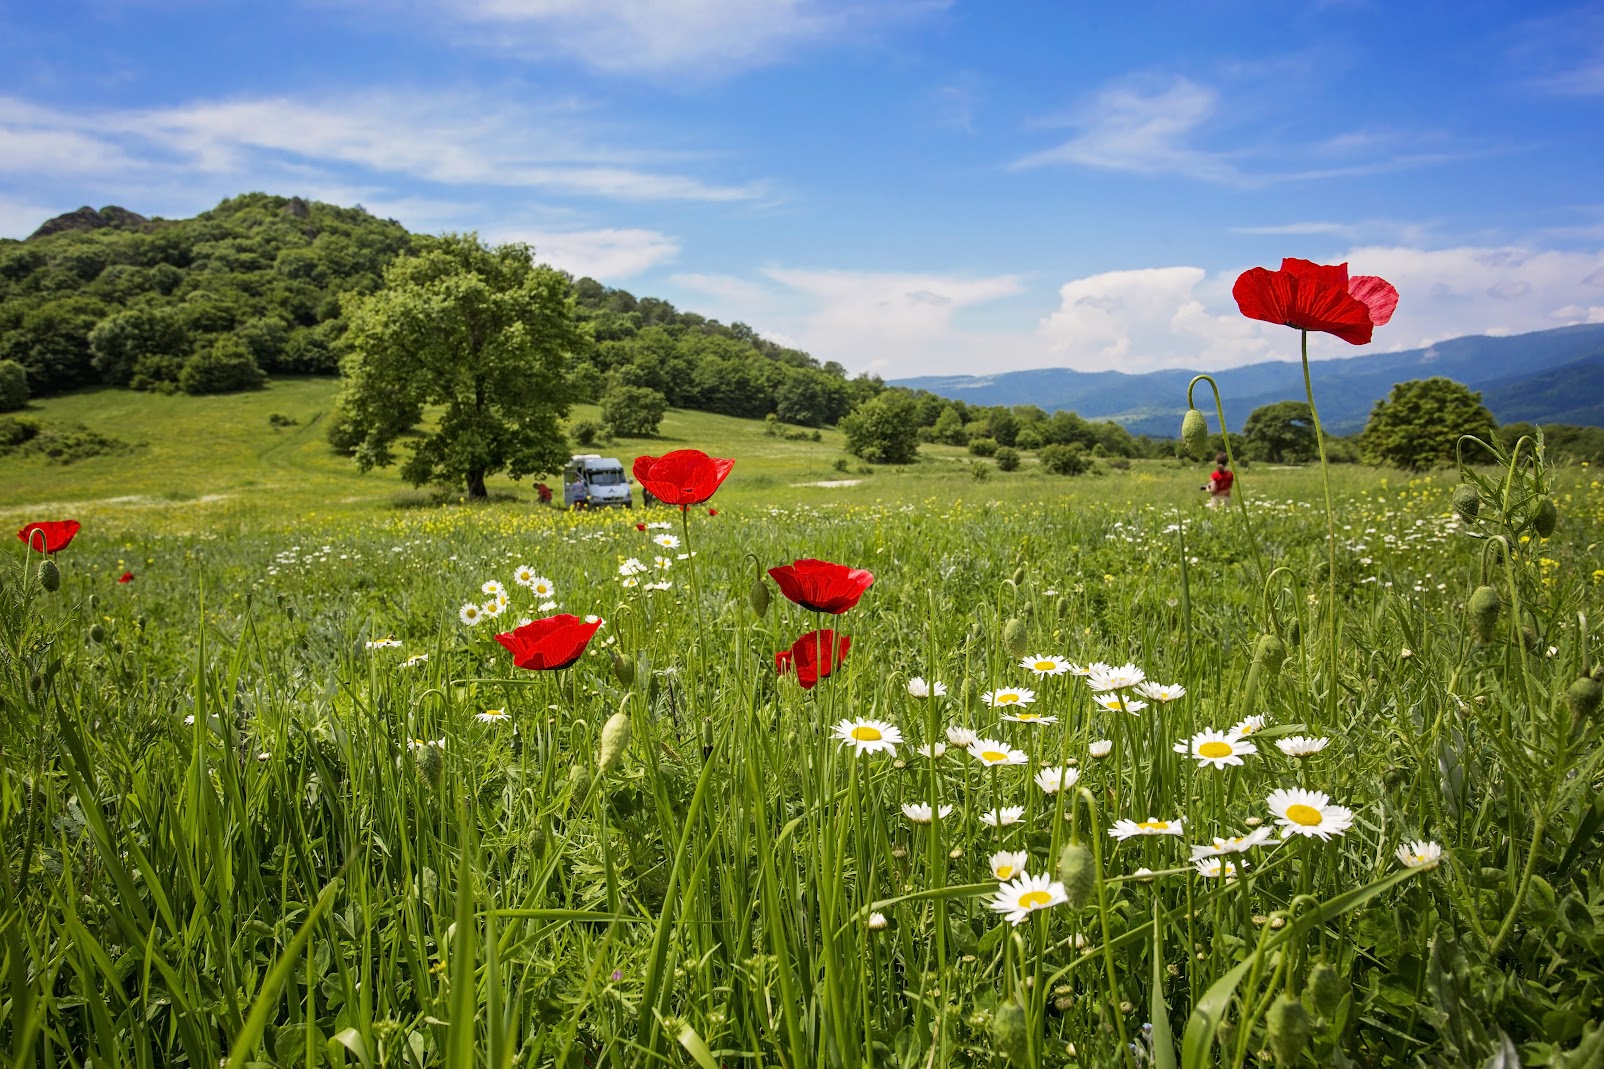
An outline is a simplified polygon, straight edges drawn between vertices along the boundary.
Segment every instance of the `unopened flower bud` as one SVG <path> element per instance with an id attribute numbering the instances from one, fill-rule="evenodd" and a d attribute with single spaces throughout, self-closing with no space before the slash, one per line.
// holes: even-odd
<path id="1" fill-rule="evenodd" d="M 1023 583 L 1025 578 L 1026 570 L 1024 566 L 1020 565 L 1015 570 L 1011 578 L 1013 583 L 1016 587 Z"/>
<path id="2" fill-rule="evenodd" d="M 1547 538 L 1551 536 L 1557 523 L 1557 509 L 1551 497 L 1544 495 L 1537 502 L 1532 517 L 1533 527 L 1540 537 Z"/>
<path id="3" fill-rule="evenodd" d="M 582 764 L 576 764 L 570 769 L 569 780 L 570 787 L 569 804 L 571 809 L 582 803 L 589 791 L 593 781 L 593 777 L 588 767 Z"/>
<path id="4" fill-rule="evenodd" d="M 1467 604 L 1468 616 L 1479 643 L 1486 644 L 1493 641 L 1502 607 L 1501 597 L 1496 589 L 1488 585 L 1482 585 L 1474 591 Z"/>
<path id="5" fill-rule="evenodd" d="M 97 623 L 90 627 L 88 634 L 90 640 L 98 644 L 103 642 L 107 636 L 104 627 Z"/>
<path id="6" fill-rule="evenodd" d="M 1464 520 L 1468 522 L 1475 520 L 1479 514 L 1480 500 L 1479 492 L 1474 486 L 1467 484 L 1459 484 L 1452 493 L 1452 505 L 1456 513 Z"/>
<path id="7" fill-rule="evenodd" d="M 40 585 L 45 591 L 53 593 L 59 590 L 61 585 L 61 577 L 58 566 L 53 560 L 47 559 L 39 565 L 38 576 Z"/>
<path id="8" fill-rule="evenodd" d="M 761 617 L 765 616 L 772 599 L 768 583 L 760 573 L 755 579 L 747 594 L 748 605 L 756 616 Z"/>
<path id="9" fill-rule="evenodd" d="M 1202 412 L 1194 408 L 1189 408 L 1184 416 L 1181 431 L 1181 441 L 1188 454 L 1195 459 L 1202 459 L 1206 452 L 1208 436 L 1208 424 Z"/>
<path id="10" fill-rule="evenodd" d="M 1321 1016 L 1329 1019 L 1333 1018 L 1348 990 L 1348 984 L 1336 969 L 1328 962 L 1321 960 L 1308 970 L 1307 989 L 1314 1007 Z"/>
<path id="11" fill-rule="evenodd" d="M 598 774 L 604 776 L 619 762 L 630 744 L 632 733 L 630 717 L 626 711 L 621 709 L 609 718 L 602 730 L 600 748 L 598 759 Z"/>
<path id="12" fill-rule="evenodd" d="M 616 649 L 610 650 L 611 656 L 613 673 L 620 684 L 627 688 L 633 685 L 636 674 L 635 666 L 632 660 L 626 658 Z"/>
<path id="13" fill-rule="evenodd" d="M 1278 1065 L 1294 1065 L 1306 1047 L 1313 1030 L 1313 1021 L 1298 997 L 1283 992 L 1272 1005 L 1266 1016 L 1266 1028 L 1271 1049 Z"/>
<path id="14" fill-rule="evenodd" d="M 1005 652 L 1012 658 L 1016 660 L 1023 658 L 1026 654 L 1028 638 L 1024 621 L 1015 617 L 1009 619 L 1005 624 L 1003 632 L 1002 642 Z"/>
<path id="15" fill-rule="evenodd" d="M 1097 882 L 1093 855 L 1088 847 L 1078 842 L 1070 842 L 1062 849 L 1057 865 L 1057 876 L 1064 886 L 1068 906 L 1078 913 L 1090 903 Z"/>
<path id="16" fill-rule="evenodd" d="M 1029 1054 L 1028 1029 L 1025 1009 L 1016 999 L 1010 998 L 999 1006 L 993 1015 L 990 1025 L 991 1050 L 1001 1055 L 1014 1065 L 1023 1066 L 1028 1064 Z"/>
<path id="17" fill-rule="evenodd" d="M 1583 676 L 1574 681 L 1566 691 L 1566 700 L 1573 717 L 1573 724 L 1579 726 L 1582 721 L 1594 715 L 1604 700 L 1604 684 L 1590 676 Z"/>
<path id="18" fill-rule="evenodd" d="M 1255 664 L 1268 678 L 1273 679 L 1278 675 L 1286 656 L 1286 645 L 1281 639 L 1272 633 L 1268 632 L 1260 635 L 1256 645 L 1253 659 Z"/>

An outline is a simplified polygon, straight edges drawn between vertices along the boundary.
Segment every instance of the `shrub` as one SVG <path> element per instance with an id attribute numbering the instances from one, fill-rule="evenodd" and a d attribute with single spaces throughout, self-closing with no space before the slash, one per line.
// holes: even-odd
<path id="1" fill-rule="evenodd" d="M 224 393 L 259 388 L 264 385 L 266 377 L 256 363 L 244 341 L 234 334 L 218 336 L 210 347 L 197 351 L 184 365 L 178 379 L 180 389 L 187 393 L 197 395 Z"/>
<path id="2" fill-rule="evenodd" d="M 970 474 L 973 480 L 977 482 L 982 482 L 986 481 L 991 477 L 992 467 L 978 460 L 970 462 Z"/>
<path id="3" fill-rule="evenodd" d="M 915 403 L 911 396 L 901 391 L 888 390 L 861 404 L 839 423 L 846 435 L 848 450 L 867 462 L 884 464 L 907 464 L 917 459 L 918 445 Z"/>
<path id="4" fill-rule="evenodd" d="M 0 411 L 14 411 L 25 407 L 30 396 L 28 387 L 26 370 L 21 364 L 11 360 L 0 360 Z"/>
<path id="5" fill-rule="evenodd" d="M 971 440 L 968 445 L 969 454 L 979 457 L 991 457 L 995 455 L 1000 447 L 996 439 L 988 437 L 978 437 Z"/>
<path id="6" fill-rule="evenodd" d="M 1020 455 L 1017 449 L 1003 445 L 996 452 L 995 457 L 998 469 L 1005 472 L 1011 472 L 1017 470 L 1020 465 Z"/>
<path id="7" fill-rule="evenodd" d="M 601 424 L 593 420 L 586 419 L 576 423 L 571 431 L 576 444 L 588 447 L 594 445 L 604 437 L 605 429 Z"/>
<path id="8" fill-rule="evenodd" d="M 41 425 L 37 420 L 27 417 L 0 417 L 0 451 L 19 446 L 33 439 L 40 433 Z"/>
<path id="9" fill-rule="evenodd" d="M 833 465 L 833 469 L 838 472 L 843 473 L 847 472 L 849 467 L 849 462 L 845 457 L 835 459 Z"/>
<path id="10" fill-rule="evenodd" d="M 1056 444 L 1043 447 L 1040 454 L 1043 467 L 1052 474 L 1071 476 L 1082 474 L 1090 468 L 1090 461 L 1080 446 L 1069 444 Z"/>
<path id="11" fill-rule="evenodd" d="M 268 415 L 268 421 L 271 426 L 276 429 L 281 429 L 298 425 L 299 420 L 281 413 L 275 412 Z"/>
<path id="12" fill-rule="evenodd" d="M 666 398 L 662 393 L 649 387 L 615 384 L 608 389 L 601 400 L 601 418 L 612 434 L 624 437 L 646 437 L 655 435 L 667 408 Z"/>
<path id="13" fill-rule="evenodd" d="M 1034 451 L 1040 449 L 1045 443 L 1041 432 L 1037 427 L 1028 425 L 1020 429 L 1016 437 L 1015 445 L 1018 449 Z"/>
<path id="14" fill-rule="evenodd" d="M 330 416 L 325 436 L 331 447 L 338 453 L 348 456 L 354 455 L 364 436 L 360 428 L 343 407 L 336 405 Z"/>

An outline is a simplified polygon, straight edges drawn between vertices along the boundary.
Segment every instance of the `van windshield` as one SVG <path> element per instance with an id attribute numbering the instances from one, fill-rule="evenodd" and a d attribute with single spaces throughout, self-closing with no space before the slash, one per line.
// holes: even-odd
<path id="1" fill-rule="evenodd" d="M 593 486 L 610 486 L 622 484 L 625 480 L 623 470 L 615 469 L 592 471 L 588 473 L 588 482 Z"/>

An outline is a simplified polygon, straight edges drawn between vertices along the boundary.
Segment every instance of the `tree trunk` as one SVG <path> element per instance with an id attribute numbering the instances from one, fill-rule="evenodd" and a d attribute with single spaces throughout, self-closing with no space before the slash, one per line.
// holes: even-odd
<path id="1" fill-rule="evenodd" d="M 488 497 L 485 481 L 485 474 L 483 470 L 473 470 L 468 473 L 467 482 L 468 494 L 470 498 L 483 500 Z"/>

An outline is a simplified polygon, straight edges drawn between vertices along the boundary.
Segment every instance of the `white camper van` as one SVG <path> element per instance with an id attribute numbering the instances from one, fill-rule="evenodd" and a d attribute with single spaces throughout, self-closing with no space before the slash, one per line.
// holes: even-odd
<path id="1" fill-rule="evenodd" d="M 620 506 L 628 508 L 633 506 L 631 483 L 620 460 L 595 454 L 574 454 L 564 470 L 564 504 L 565 508 Z"/>

